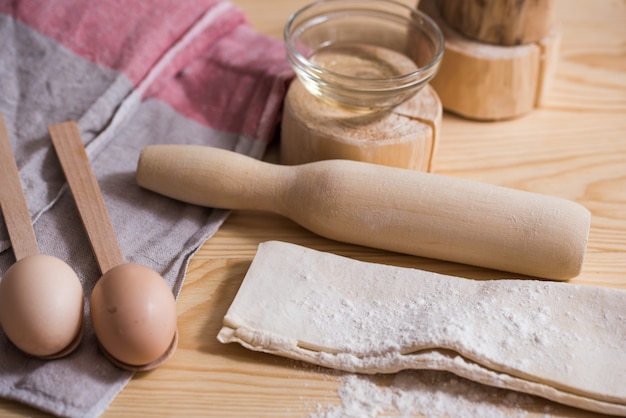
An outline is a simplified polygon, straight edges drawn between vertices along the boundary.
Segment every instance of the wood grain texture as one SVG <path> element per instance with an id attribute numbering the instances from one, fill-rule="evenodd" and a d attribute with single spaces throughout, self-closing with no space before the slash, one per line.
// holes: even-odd
<path id="1" fill-rule="evenodd" d="M 554 23 L 554 16 L 555 0 L 439 0 L 441 12 L 447 23 L 456 30 L 475 40 L 501 45 L 517 45 L 536 42 L 545 37 Z"/>
<path id="2" fill-rule="evenodd" d="M 431 82 L 441 99 L 443 106 L 446 110 L 471 119 L 490 121 L 507 119 L 521 116 L 542 105 L 550 89 L 558 61 L 561 30 L 557 27 L 551 28 L 545 36 L 535 42 L 521 45 L 505 46 L 488 44 L 469 38 L 455 30 L 447 24 L 439 12 L 437 0 L 421 0 L 419 8 L 439 24 L 445 39 L 445 48 L 439 71 Z"/>
<path id="3" fill-rule="evenodd" d="M 28 256 L 38 254 L 39 250 L 23 189 L 8 130 L 4 116 L 0 114 L 0 178 L 2 182 L 0 189 L 0 205 L 15 257 L 18 261 Z"/>
<path id="4" fill-rule="evenodd" d="M 270 211 L 287 217 L 317 234 L 340 241 L 407 254 L 450 261 L 550 279 L 568 280 L 578 275 L 582 266 L 590 223 L 590 212 L 581 205 L 566 199 L 478 182 L 358 161 L 332 159 L 291 166 L 267 163 L 234 152 L 213 147 L 181 145 L 151 145 L 142 150 L 137 167 L 137 183 L 141 187 L 184 202 L 209 207 L 227 209 L 250 209 Z"/>
<path id="5" fill-rule="evenodd" d="M 66 178 L 71 190 L 82 221 L 88 236 L 100 269 L 103 274 L 115 267 L 125 262 L 98 183 L 81 139 L 77 124 L 71 121 L 51 126 L 49 130 L 52 142 L 62 166 Z"/>
<path id="6" fill-rule="evenodd" d="M 281 163 L 291 165 L 329 159 L 347 159 L 423 171 L 430 171 L 438 139 L 442 115 L 442 104 L 433 88 L 427 85 L 417 94 L 399 106 L 388 111 L 366 114 L 356 113 L 325 102 L 310 94 L 299 80 L 295 79 L 290 86 L 285 99 L 281 125 Z"/>
<path id="7" fill-rule="evenodd" d="M 516 120 L 493 123 L 472 122 L 446 114 L 443 119 L 439 146 L 434 162 L 435 172 L 554 195 L 578 201 L 593 212 L 590 237 L 582 274 L 571 282 L 626 289 L 626 109 L 626 30 L 626 3 L 620 0 L 559 0 L 557 4 L 557 17 L 563 26 L 561 57 L 556 70 L 554 83 L 542 107 Z M 260 242 L 278 239 L 355 258 L 477 278 L 502 277 L 499 272 L 390 253 L 324 239 L 277 215 L 253 211 L 235 211 L 216 235 L 205 243 L 192 259 L 178 304 L 180 341 L 178 352 L 162 369 L 136 376 L 114 401 L 104 418 L 131 417 L 305 417 L 321 408 L 340 402 L 337 393 L 339 374 L 292 361 L 247 351 L 235 345 L 222 346 L 215 339 L 223 315 L 231 301 Z M 309 0 L 233 0 L 248 13 L 255 28 L 278 39 L 287 16 Z M 598 415 L 539 402 L 527 417 L 594 417 Z M 32 416 L 39 418 L 48 415 L 8 401 L 0 401 L 0 417 Z M 277 158 L 275 143 L 267 159 Z M 543 408 L 550 405 L 549 415 Z"/>

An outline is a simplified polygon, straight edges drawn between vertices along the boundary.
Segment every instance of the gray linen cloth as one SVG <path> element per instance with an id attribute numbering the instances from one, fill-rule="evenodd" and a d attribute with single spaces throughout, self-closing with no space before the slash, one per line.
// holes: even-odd
<path id="1" fill-rule="evenodd" d="M 285 60 L 282 43 L 257 34 L 250 28 L 242 12 L 229 3 L 212 0 L 140 2 L 62 0 L 41 4 L 35 0 L 0 1 L 0 112 L 5 116 L 41 252 L 61 258 L 76 270 L 85 291 L 86 330 L 82 343 L 74 353 L 60 360 L 44 361 L 22 354 L 0 330 L 0 395 L 60 416 L 83 417 L 99 416 L 133 375 L 112 365 L 99 351 L 90 323 L 88 298 L 100 273 L 46 130 L 49 125 L 68 120 L 77 120 L 126 261 L 147 265 L 161 274 L 178 296 L 188 261 L 201 244 L 217 230 L 227 216 L 227 211 L 198 207 L 178 202 L 139 188 L 134 178 L 139 153 L 145 145 L 162 143 L 201 144 L 230 149 L 260 158 L 275 132 L 285 88 L 292 75 Z M 3 219 L 0 225 L 0 275 L 15 261 Z M 114 13 L 122 4 L 127 14 Z M 88 16 L 99 16 L 97 25 Z"/>

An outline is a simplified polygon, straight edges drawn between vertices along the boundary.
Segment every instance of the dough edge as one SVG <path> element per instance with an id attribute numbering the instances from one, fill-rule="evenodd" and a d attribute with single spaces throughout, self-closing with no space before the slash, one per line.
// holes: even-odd
<path id="1" fill-rule="evenodd" d="M 365 374 L 390 374 L 405 370 L 422 370 L 445 371 L 480 384 L 519 392 L 544 398 L 561 404 L 599 413 L 621 416 L 626 416 L 626 405 L 600 401 L 564 391 L 547 385 L 522 379 L 486 368 L 452 351 L 433 349 L 407 354 L 391 353 L 384 357 L 359 357 L 346 353 L 331 353 L 316 351 L 300 347 L 297 341 L 270 333 L 241 326 L 234 328 L 224 324 L 217 337 L 221 343 L 237 343 L 250 350 L 275 355 L 309 363 L 336 370 Z M 238 322 L 227 315 L 223 322 L 234 324 Z"/>

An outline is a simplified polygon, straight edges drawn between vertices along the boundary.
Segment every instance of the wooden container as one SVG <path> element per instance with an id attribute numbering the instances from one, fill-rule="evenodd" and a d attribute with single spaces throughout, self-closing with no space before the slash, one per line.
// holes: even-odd
<path id="1" fill-rule="evenodd" d="M 308 92 L 299 80 L 295 78 L 286 94 L 281 131 L 281 163 L 289 165 L 301 164 L 320 160 L 335 159 L 347 159 L 430 172 L 438 139 L 442 115 L 442 105 L 436 92 L 428 85 L 412 98 L 397 107 L 382 111 L 370 113 L 359 113 L 330 104 L 317 98 Z"/>
<path id="2" fill-rule="evenodd" d="M 555 4 L 554 0 L 439 0 L 441 15 L 449 26 L 466 36 L 477 41 L 508 46 L 539 42 L 548 35 L 554 25 L 554 14 Z"/>
<path id="3" fill-rule="evenodd" d="M 557 64 L 560 39 L 560 30 L 555 26 L 539 41 L 522 45 L 510 46 L 494 45 L 476 41 L 461 34 L 449 26 L 441 16 L 435 0 L 422 0 L 419 4 L 419 8 L 433 18 L 439 25 L 445 37 L 445 50 L 439 71 L 431 83 L 441 99 L 444 109 L 470 119 L 485 120 L 497 120 L 513 118 L 527 113 L 541 105 L 549 88 Z"/>

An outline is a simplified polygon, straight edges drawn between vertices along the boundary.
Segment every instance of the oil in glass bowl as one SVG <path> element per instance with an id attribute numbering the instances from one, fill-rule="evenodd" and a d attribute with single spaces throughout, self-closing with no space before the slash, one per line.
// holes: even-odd
<path id="1" fill-rule="evenodd" d="M 396 106 L 414 96 L 437 72 L 443 51 L 443 36 L 435 23 L 416 9 L 391 0 L 323 0 L 305 7 L 291 16 L 286 25 L 284 33 L 288 59 L 298 77 L 310 93 L 330 103 L 359 112 L 369 112 L 383 110 Z"/>

